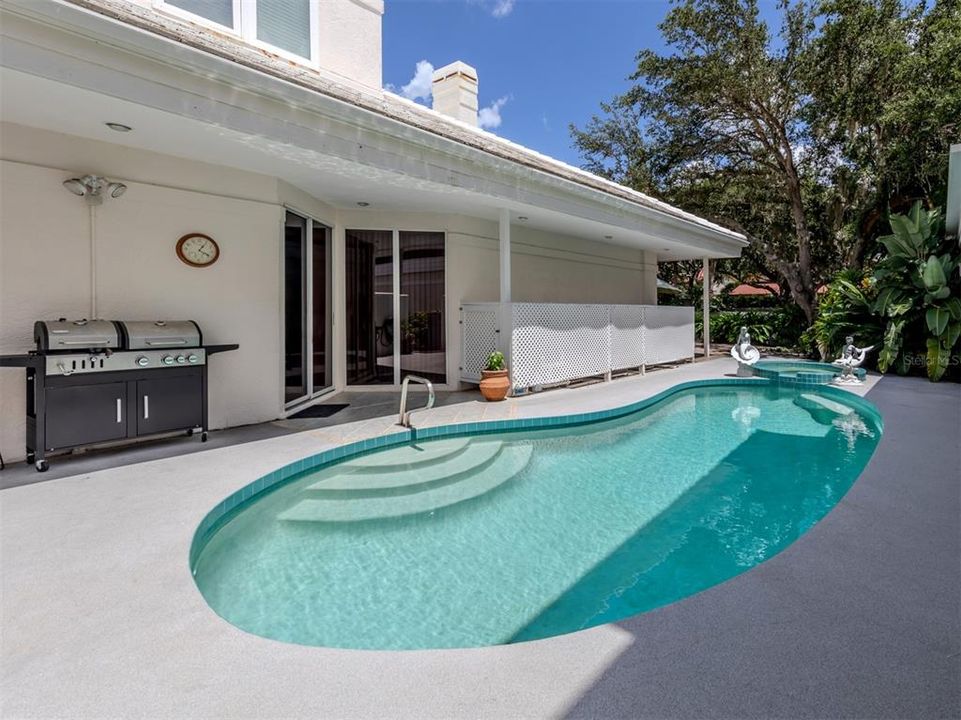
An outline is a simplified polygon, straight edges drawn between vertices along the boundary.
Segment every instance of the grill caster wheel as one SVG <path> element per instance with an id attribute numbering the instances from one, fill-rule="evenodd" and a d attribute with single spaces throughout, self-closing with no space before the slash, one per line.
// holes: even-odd
<path id="1" fill-rule="evenodd" d="M 35 462 L 35 465 L 37 472 L 46 472 L 48 469 L 48 464 L 46 460 L 40 460 Z"/>
<path id="2" fill-rule="evenodd" d="M 186 436 L 191 437 L 194 435 L 194 429 L 188 429 L 186 432 Z"/>
<path id="3" fill-rule="evenodd" d="M 26 453 L 25 463 L 28 465 L 33 465 L 35 462 L 35 453 L 31 452 Z"/>
<path id="4" fill-rule="evenodd" d="M 201 434 L 201 442 L 202 442 L 206 443 L 208 439 L 208 435 L 207 431 L 203 431 Z"/>

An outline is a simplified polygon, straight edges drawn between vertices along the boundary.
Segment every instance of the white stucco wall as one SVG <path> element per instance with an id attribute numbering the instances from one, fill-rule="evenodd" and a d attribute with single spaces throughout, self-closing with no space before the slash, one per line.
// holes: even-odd
<path id="1" fill-rule="evenodd" d="M 344 389 L 345 303 L 343 276 L 344 229 L 351 228 L 444 231 L 447 238 L 447 371 L 450 384 L 456 387 L 460 360 L 459 304 L 499 299 L 497 222 L 459 215 L 339 210 L 277 178 L 5 123 L 0 134 L 0 353 L 19 353 L 33 348 L 32 325 L 38 319 L 90 315 L 90 248 L 87 204 L 61 187 L 64 179 L 91 172 L 128 184 L 127 194 L 96 208 L 98 316 L 113 319 L 194 319 L 201 325 L 207 342 L 239 342 L 241 350 L 212 357 L 210 371 L 210 425 L 215 428 L 270 420 L 282 416 L 282 225 L 286 206 L 331 226 L 333 243 L 333 351 L 335 388 Z M 512 232 L 513 297 L 520 301 L 655 303 L 655 256 L 639 250 L 586 241 L 515 225 Z M 9 460 L 24 456 L 24 370 L 0 369 L 0 452 Z M 174 249 L 177 239 L 187 232 L 204 232 L 218 240 L 222 258 L 209 269 L 193 269 L 178 261 Z"/>
<path id="2" fill-rule="evenodd" d="M 370 87 L 379 89 L 382 85 L 382 15 L 384 11 L 383 0 L 320 0 L 318 16 L 319 54 L 318 62 L 320 67 Z"/>
<path id="3" fill-rule="evenodd" d="M 276 419 L 282 407 L 280 310 L 281 306 L 280 229 L 284 211 L 279 203 L 277 182 L 272 179 L 50 133 L 5 125 L 0 128 L 0 256 L 0 354 L 31 350 L 33 320 L 46 318 L 90 316 L 88 209 L 83 199 L 66 192 L 62 180 L 89 171 L 124 180 L 129 189 L 122 198 L 107 201 L 96 210 L 98 316 L 113 319 L 194 319 L 200 324 L 207 342 L 239 342 L 241 350 L 213 357 L 210 366 L 210 425 L 215 428 Z M 0 450 L 7 459 L 23 456 L 24 414 L 23 369 L 4 369 L 0 371 Z M 193 269 L 180 262 L 173 251 L 178 237 L 193 231 L 212 235 L 221 247 L 221 259 L 211 268 Z M 166 183 L 188 185 L 193 189 L 165 188 Z"/>
<path id="4" fill-rule="evenodd" d="M 384 0 L 312 0 L 315 44 L 317 55 L 312 62 L 304 61 L 308 65 L 313 65 L 319 70 L 335 74 L 344 79 L 377 89 L 382 88 L 382 17 L 384 10 Z M 127 0 L 160 16 L 191 20 L 203 27 L 209 26 L 205 20 L 154 0 Z M 224 33 L 224 29 L 218 26 L 211 26 L 219 33 Z M 239 42 L 241 33 L 237 30 L 236 37 Z"/>

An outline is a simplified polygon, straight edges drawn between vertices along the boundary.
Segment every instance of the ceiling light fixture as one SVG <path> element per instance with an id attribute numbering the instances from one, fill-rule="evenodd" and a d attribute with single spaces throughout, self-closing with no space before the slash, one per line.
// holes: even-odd
<path id="1" fill-rule="evenodd" d="M 370 203 L 365 201 L 360 201 L 356 204 L 360 207 L 366 207 L 370 206 Z"/>
<path id="2" fill-rule="evenodd" d="M 62 183 L 67 190 L 76 195 L 84 197 L 89 204 L 94 205 L 102 204 L 104 193 L 112 198 L 118 198 L 126 192 L 128 186 L 119 182 L 112 182 L 102 177 L 94 175 L 86 175 L 79 178 L 70 178 Z"/>
<path id="3" fill-rule="evenodd" d="M 516 218 L 520 221 L 527 221 L 529 218 L 526 216 L 519 216 Z"/>
<path id="4" fill-rule="evenodd" d="M 110 129 L 114 131 L 126 133 L 131 131 L 132 127 L 121 123 L 111 122 L 105 122 L 105 125 Z"/>
<path id="5" fill-rule="evenodd" d="M 605 234 L 604 239 L 608 240 L 612 240 L 613 239 L 613 235 L 606 235 Z"/>

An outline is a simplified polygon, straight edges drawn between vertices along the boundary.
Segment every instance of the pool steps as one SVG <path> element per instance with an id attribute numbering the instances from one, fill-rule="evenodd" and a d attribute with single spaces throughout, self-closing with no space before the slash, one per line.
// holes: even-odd
<path id="1" fill-rule="evenodd" d="M 464 448 L 439 457 L 428 458 L 421 462 L 396 465 L 385 465 L 385 470 L 356 472 L 346 463 L 318 473 L 320 480 L 306 487 L 304 491 L 316 495 L 329 495 L 342 497 L 363 494 L 367 497 L 390 494 L 398 495 L 421 491 L 430 486 L 444 485 L 459 481 L 463 476 L 483 469 L 495 461 L 501 451 L 503 442 L 495 440 L 468 442 Z M 404 447 L 401 452 L 409 450 Z"/>
<path id="2" fill-rule="evenodd" d="M 331 477 L 346 475 L 356 476 L 360 474 L 391 473 L 425 468 L 434 464 L 441 463 L 466 452 L 472 447 L 472 439 L 465 436 L 393 448 L 390 452 L 364 455 L 329 468 L 325 473 Z"/>
<path id="3" fill-rule="evenodd" d="M 291 522 L 311 522 L 342 523 L 401 517 L 430 512 L 476 498 L 511 480 L 524 470 L 531 458 L 533 447 L 529 444 L 510 444 L 496 440 L 470 443 L 473 447 L 455 454 L 446 461 L 430 464 L 406 486 L 388 485 L 355 485 L 356 496 L 350 497 L 350 491 L 342 492 L 333 497 L 318 497 L 313 493 L 278 515 L 278 519 Z M 306 490 L 315 491 L 326 483 L 320 482 Z M 342 479 L 365 479 L 363 475 L 350 475 Z M 389 480 L 387 476 L 373 475 L 371 480 Z M 433 481 L 424 481 L 424 476 L 428 471 Z M 398 490 L 409 490 L 413 486 L 414 491 L 397 494 Z M 371 490 L 379 493 L 371 496 Z"/>
<path id="4" fill-rule="evenodd" d="M 837 418 L 843 418 L 854 412 L 852 408 L 824 397 L 811 393 L 799 393 L 794 400 L 795 405 L 807 411 L 816 422 L 826 426 L 832 425 Z"/>

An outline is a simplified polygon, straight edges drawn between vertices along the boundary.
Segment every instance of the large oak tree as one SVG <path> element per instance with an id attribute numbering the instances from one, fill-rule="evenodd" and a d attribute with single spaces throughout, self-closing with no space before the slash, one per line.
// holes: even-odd
<path id="1" fill-rule="evenodd" d="M 755 0 L 679 0 L 659 27 L 670 52 L 640 51 L 630 91 L 601 105 L 602 114 L 571 134 L 589 169 L 679 204 L 745 233 L 753 241 L 739 267 L 742 279 L 756 275 L 780 281 L 811 323 L 816 312 L 817 288 L 843 266 L 859 266 L 880 232 L 889 207 L 921 197 L 930 203 L 943 201 L 947 149 L 961 116 L 961 16 L 957 0 L 942 0 L 930 10 L 893 0 L 825 0 L 816 4 L 782 2 L 776 32 L 762 19 Z"/>

